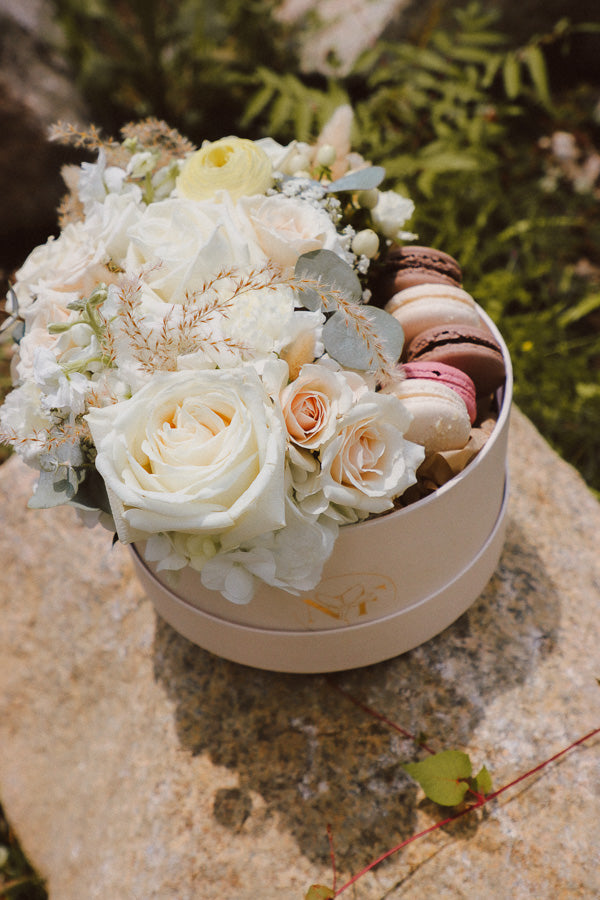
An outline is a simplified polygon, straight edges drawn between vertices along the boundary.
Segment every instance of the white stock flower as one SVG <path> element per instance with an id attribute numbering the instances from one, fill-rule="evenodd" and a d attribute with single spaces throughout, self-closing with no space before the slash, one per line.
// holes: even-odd
<path id="1" fill-rule="evenodd" d="M 414 238 L 414 234 L 401 230 L 404 223 L 413 215 L 414 209 L 413 201 L 392 191 L 379 192 L 378 202 L 371 212 L 372 219 L 376 228 L 380 230 L 384 236 L 392 240 L 410 239 Z"/>
<path id="2" fill-rule="evenodd" d="M 55 354 L 50 350 L 44 347 L 40 347 L 35 350 L 33 366 L 33 378 L 35 382 L 41 389 L 40 405 L 47 410 L 55 409 L 64 410 L 77 415 L 83 412 L 85 408 L 85 397 L 91 384 L 86 376 L 78 372 L 67 374 L 57 361 Z"/>
<path id="3" fill-rule="evenodd" d="M 20 458 L 29 465 L 36 466 L 43 448 L 44 439 L 52 425 L 51 417 L 41 408 L 41 390 L 33 381 L 29 380 L 20 386 L 13 389 L 6 397 L 4 403 L 0 408 L 0 428 L 13 444 L 15 451 Z"/>
<path id="4" fill-rule="evenodd" d="M 217 535 L 226 550 L 284 524 L 284 474 L 285 434 L 280 412 L 271 402 L 254 370 L 249 367 L 231 370 L 185 371 L 157 375 L 128 400 L 88 412 L 87 419 L 97 451 L 96 466 L 106 483 L 120 539 L 127 542 L 156 533 L 176 531 Z"/>
<path id="5" fill-rule="evenodd" d="M 82 163 L 78 184 L 78 197 L 83 206 L 86 213 L 98 202 L 103 203 L 109 194 L 130 194 L 135 201 L 141 200 L 142 193 L 139 186 L 127 180 L 127 171 L 119 166 L 106 166 L 106 152 L 100 148 L 97 161 L 93 163 Z"/>

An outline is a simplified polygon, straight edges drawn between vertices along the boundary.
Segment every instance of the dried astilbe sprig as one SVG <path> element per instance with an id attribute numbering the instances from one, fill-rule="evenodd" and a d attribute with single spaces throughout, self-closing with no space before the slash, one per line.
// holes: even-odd
<path id="1" fill-rule="evenodd" d="M 197 148 L 191 141 L 181 135 L 177 129 L 171 127 L 164 121 L 151 117 L 139 122 L 130 122 L 121 128 L 121 134 L 124 140 L 137 140 L 145 149 L 150 150 L 154 149 L 163 151 L 169 159 L 182 158 Z"/>
<path id="2" fill-rule="evenodd" d="M 131 148 L 124 146 L 123 141 L 135 142 L 145 150 L 158 151 L 157 167 L 163 166 L 175 159 L 181 159 L 196 149 L 194 144 L 165 122 L 152 117 L 141 121 L 127 123 L 121 130 L 122 142 L 110 137 L 104 138 L 97 127 L 93 123 L 84 129 L 70 123 L 60 121 L 50 126 L 48 134 L 49 140 L 82 149 L 96 152 L 103 150 L 106 154 L 108 163 L 112 165 L 125 165 L 131 157 Z"/>
<path id="3" fill-rule="evenodd" d="M 250 350 L 244 343 L 227 336 L 216 337 L 209 326 L 219 318 L 227 318 L 229 311 L 242 296 L 253 291 L 275 289 L 282 285 L 292 286 L 293 279 L 285 279 L 277 267 L 267 265 L 247 272 L 232 269 L 222 270 L 203 283 L 199 290 L 186 294 L 183 304 L 166 304 L 167 310 L 158 329 L 148 327 L 139 311 L 142 277 L 126 280 L 120 287 L 118 316 L 134 357 L 144 371 L 151 374 L 156 371 L 175 371 L 180 356 L 192 353 L 204 347 L 220 352 L 224 351 L 242 355 Z M 114 333 L 107 322 L 105 342 L 102 348 L 109 358 L 115 359 Z"/>
<path id="4" fill-rule="evenodd" d="M 33 429 L 31 433 L 25 436 L 19 434 L 13 429 L 8 429 L 0 432 L 0 444 L 9 444 L 13 446 L 39 445 L 40 450 L 52 451 L 67 444 L 76 446 L 87 443 L 92 445 L 92 440 L 88 425 L 82 417 L 78 416 L 74 421 L 61 420 L 47 429 Z"/>
<path id="5" fill-rule="evenodd" d="M 394 365 L 387 356 L 384 343 L 374 326 L 368 314 L 369 307 L 349 300 L 341 291 L 333 287 L 327 286 L 317 279 L 297 277 L 294 280 L 294 287 L 301 294 L 306 291 L 314 292 L 319 296 L 323 308 L 326 312 L 337 311 L 341 312 L 344 317 L 347 327 L 353 329 L 358 334 L 365 345 L 371 357 L 371 367 L 379 385 L 384 386 L 396 378 Z"/>
<path id="6" fill-rule="evenodd" d="M 100 133 L 99 129 L 93 124 L 89 125 L 86 129 L 80 128 L 76 125 L 60 120 L 50 126 L 48 132 L 48 139 L 52 142 L 60 143 L 82 149 L 93 151 L 97 151 L 101 149 L 115 148 L 119 146 L 118 142 L 111 138 L 103 138 Z"/>

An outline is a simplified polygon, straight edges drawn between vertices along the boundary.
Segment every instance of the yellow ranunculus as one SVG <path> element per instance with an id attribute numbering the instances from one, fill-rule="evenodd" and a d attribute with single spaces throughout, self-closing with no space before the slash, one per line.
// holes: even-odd
<path id="1" fill-rule="evenodd" d="M 202 147 L 188 158 L 184 164 L 176 184 L 180 196 L 195 200 L 210 200 L 218 190 L 225 190 L 235 199 L 245 196 L 265 193 L 272 184 L 272 165 L 266 153 L 253 141 L 236 137 L 227 137 L 214 142 L 205 142 Z"/>

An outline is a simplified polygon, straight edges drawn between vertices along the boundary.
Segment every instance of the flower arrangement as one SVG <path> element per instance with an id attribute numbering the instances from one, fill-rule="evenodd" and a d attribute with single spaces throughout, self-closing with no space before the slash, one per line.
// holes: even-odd
<path id="1" fill-rule="evenodd" d="M 8 301 L 19 346 L 12 361 L 15 386 L 0 411 L 2 435 L 40 476 L 29 506 L 37 508 L 73 503 L 87 523 L 105 523 L 124 543 L 136 542 L 159 570 L 174 573 L 188 565 L 200 572 L 202 583 L 236 604 L 250 601 L 258 580 L 296 594 L 316 586 L 341 526 L 389 511 L 414 480 L 425 451 L 405 436 L 411 416 L 390 389 L 403 342 L 402 326 L 389 314 L 370 304 L 369 279 L 374 262 L 391 243 L 415 237 L 402 229 L 414 210 L 410 200 L 379 187 L 386 173 L 349 150 L 351 110 L 340 108 L 314 145 L 226 137 L 198 148 L 155 119 L 124 127 L 121 141 L 102 141 L 94 129 L 85 134 L 58 124 L 52 137 L 97 150 L 97 160 L 63 172 L 70 189 L 61 209 L 61 234 L 33 250 L 17 274 Z"/>

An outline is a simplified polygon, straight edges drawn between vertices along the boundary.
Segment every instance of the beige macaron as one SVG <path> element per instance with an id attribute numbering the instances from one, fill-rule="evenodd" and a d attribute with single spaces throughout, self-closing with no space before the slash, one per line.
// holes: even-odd
<path id="1" fill-rule="evenodd" d="M 466 445 L 471 433 L 471 422 L 465 402 L 453 389 L 444 384 L 429 379 L 411 378 L 398 382 L 389 390 L 402 401 L 413 418 L 405 435 L 407 439 L 424 446 L 426 456 L 436 452 L 460 449 Z"/>
<path id="2" fill-rule="evenodd" d="M 396 318 L 403 328 L 407 345 L 420 332 L 435 325 L 452 324 L 479 325 L 480 321 L 475 301 L 469 293 L 449 284 L 417 284 L 393 295 L 385 306 L 385 310 Z"/>

